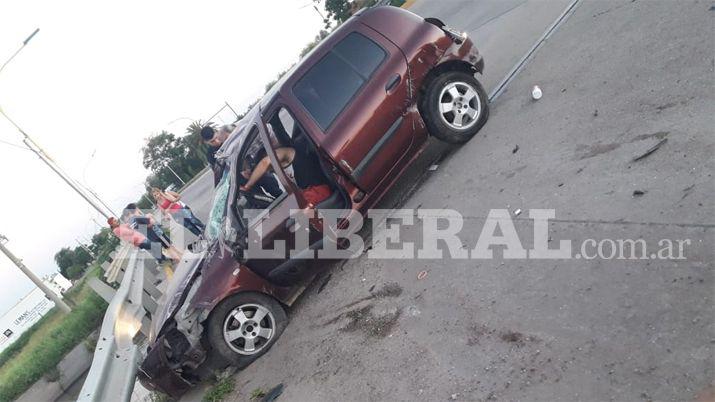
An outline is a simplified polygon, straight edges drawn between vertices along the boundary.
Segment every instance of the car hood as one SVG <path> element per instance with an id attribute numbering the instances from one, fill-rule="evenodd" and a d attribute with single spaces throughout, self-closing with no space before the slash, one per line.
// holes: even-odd
<path id="1" fill-rule="evenodd" d="M 157 303 L 157 309 L 153 317 L 149 337 L 150 344 L 153 344 L 165 325 L 174 315 L 178 309 L 182 306 L 187 294 L 199 273 L 205 259 L 207 251 L 203 251 L 199 253 L 193 253 L 188 250 L 184 252 L 182 259 L 175 269 L 172 277 L 168 284 L 167 288 L 163 293 Z"/>

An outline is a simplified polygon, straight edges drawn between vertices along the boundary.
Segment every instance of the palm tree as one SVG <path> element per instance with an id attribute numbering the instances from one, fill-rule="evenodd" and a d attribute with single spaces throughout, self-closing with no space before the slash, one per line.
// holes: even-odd
<path id="1" fill-rule="evenodd" d="M 206 123 L 199 120 L 195 120 L 186 129 L 187 136 L 185 138 L 187 149 L 187 153 L 190 160 L 196 158 L 202 161 L 204 165 L 208 163 L 206 156 L 207 147 L 204 143 L 200 133 L 204 126 L 209 126 L 214 127 L 215 125 L 210 122 Z"/>

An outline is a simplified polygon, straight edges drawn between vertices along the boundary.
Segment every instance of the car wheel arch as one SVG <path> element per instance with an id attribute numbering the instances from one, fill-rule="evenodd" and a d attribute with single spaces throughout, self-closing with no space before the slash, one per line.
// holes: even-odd
<path id="1" fill-rule="evenodd" d="M 204 310 L 199 314 L 199 320 L 202 324 L 208 321 L 218 306 L 226 300 L 235 296 L 243 294 L 256 294 L 265 296 L 272 299 L 282 306 L 284 309 L 289 307 L 285 303 L 271 293 L 265 292 L 259 290 L 251 289 L 240 289 L 235 292 L 230 293 L 221 298 L 216 300 L 212 305 L 202 309 Z"/>
<path id="2" fill-rule="evenodd" d="M 453 71 L 461 71 L 470 74 L 474 74 L 479 72 L 475 66 L 463 60 L 448 60 L 433 67 L 430 71 L 423 82 L 419 90 L 418 105 L 421 113 L 422 112 L 424 97 L 429 86 L 436 78 L 443 74 Z"/>

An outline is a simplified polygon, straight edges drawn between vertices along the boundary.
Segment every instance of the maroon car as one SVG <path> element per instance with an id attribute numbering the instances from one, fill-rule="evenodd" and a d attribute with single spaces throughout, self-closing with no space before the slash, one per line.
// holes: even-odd
<path id="1" fill-rule="evenodd" d="M 251 110 L 219 152 L 224 161 L 204 242 L 185 254 L 153 318 L 148 353 L 138 372 L 144 386 L 178 397 L 211 370 L 229 364 L 243 368 L 271 348 L 288 323 L 284 307 L 291 305 L 314 275 L 314 253 L 323 246 L 323 231 L 331 229 L 315 222 L 300 227 L 290 210 L 344 210 L 362 215 L 380 199 L 425 148 L 429 134 L 451 143 L 464 143 L 474 136 L 488 119 L 488 98 L 474 74 L 483 70 L 483 59 L 469 38 L 450 29 L 437 19 L 425 19 L 397 7 L 380 7 L 363 10 L 344 23 L 290 71 Z M 251 241 L 259 242 L 268 250 L 281 241 L 287 250 L 279 257 L 253 258 L 245 252 Z M 301 249 L 295 242 L 295 232 L 305 229 L 309 245 Z M 263 235 L 251 238 L 250 233 L 257 231 Z"/>

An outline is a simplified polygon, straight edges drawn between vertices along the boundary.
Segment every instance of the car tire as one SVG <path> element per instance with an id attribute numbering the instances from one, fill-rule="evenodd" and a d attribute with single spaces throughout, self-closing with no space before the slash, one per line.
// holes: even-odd
<path id="1" fill-rule="evenodd" d="M 247 366 L 269 350 L 282 333 L 287 325 L 287 316 L 282 306 L 274 299 L 264 294 L 249 292 L 245 292 L 228 297 L 216 306 L 207 320 L 207 339 L 211 346 L 213 354 L 218 354 L 220 358 L 241 369 Z M 260 314 L 262 317 L 256 318 L 256 314 Z"/>
<path id="2" fill-rule="evenodd" d="M 481 129 L 488 119 L 489 111 L 489 102 L 486 92 L 473 74 L 460 71 L 449 71 L 438 76 L 429 84 L 425 93 L 421 107 L 426 125 L 430 134 L 445 142 L 453 144 L 462 144 L 467 142 Z"/>

